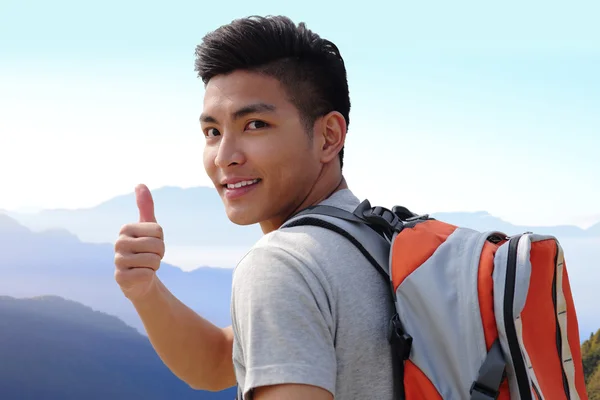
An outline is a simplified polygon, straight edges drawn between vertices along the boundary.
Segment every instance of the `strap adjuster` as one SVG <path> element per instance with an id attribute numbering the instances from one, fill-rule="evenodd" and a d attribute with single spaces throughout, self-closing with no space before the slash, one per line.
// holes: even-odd
<path id="1" fill-rule="evenodd" d="M 472 396 L 474 390 L 487 398 L 488 398 L 496 400 L 497 399 L 499 395 L 499 391 L 497 391 L 482 384 L 476 381 L 474 381 L 470 388 L 469 392 Z"/>
<path id="2" fill-rule="evenodd" d="M 354 213 L 358 217 L 363 219 L 369 223 L 383 228 L 387 231 L 396 232 L 400 232 L 403 228 L 403 224 L 399 217 L 393 212 L 383 207 L 375 206 L 377 207 L 371 207 L 370 203 L 365 199 L 357 208 Z"/>
<path id="3" fill-rule="evenodd" d="M 402 361 L 408 360 L 410 356 L 412 345 L 413 338 L 405 332 L 403 328 L 398 314 L 395 314 L 390 321 L 388 333 L 388 340 L 391 345 L 394 352 L 399 356 Z"/>

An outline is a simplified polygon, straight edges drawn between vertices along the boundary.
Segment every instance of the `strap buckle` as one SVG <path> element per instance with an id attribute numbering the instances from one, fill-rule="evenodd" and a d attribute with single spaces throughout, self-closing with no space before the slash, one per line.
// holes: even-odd
<path id="1" fill-rule="evenodd" d="M 365 199 L 357 208 L 354 213 L 355 215 L 371 224 L 376 225 L 392 232 L 400 232 L 404 227 L 402 222 L 396 214 L 386 208 L 377 206 L 372 208 L 369 201 Z"/>
<path id="2" fill-rule="evenodd" d="M 495 390 L 484 385 L 477 381 L 474 381 L 471 387 L 469 392 L 472 396 L 474 391 L 478 392 L 482 397 L 478 396 L 478 398 L 485 399 L 492 399 L 496 400 L 497 399 L 499 395 L 499 391 Z"/>
<path id="3" fill-rule="evenodd" d="M 389 342 L 392 346 L 393 351 L 399 356 L 402 361 L 408 360 L 410 356 L 412 345 L 413 338 L 404 331 L 403 327 L 398 314 L 395 314 L 390 321 L 388 333 L 388 338 Z"/>

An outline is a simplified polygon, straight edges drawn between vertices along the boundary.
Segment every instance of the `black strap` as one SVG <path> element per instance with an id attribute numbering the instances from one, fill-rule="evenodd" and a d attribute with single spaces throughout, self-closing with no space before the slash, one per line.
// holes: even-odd
<path id="1" fill-rule="evenodd" d="M 372 207 L 368 200 L 364 200 L 352 213 L 336 207 L 324 205 L 318 205 L 309 207 L 301 211 L 290 218 L 290 222 L 300 217 L 315 214 L 333 217 L 352 222 L 365 224 L 389 239 L 393 236 L 394 232 L 399 232 L 406 226 L 411 226 L 416 223 L 429 219 L 429 215 L 420 216 L 411 212 L 404 207 L 396 206 L 391 211 L 383 207 Z M 288 225 L 285 222 L 284 226 Z"/>
<path id="2" fill-rule="evenodd" d="M 366 223 L 367 221 L 350 212 L 336 207 L 324 205 L 317 205 L 305 209 L 293 216 L 294 218 L 308 214 L 314 214 L 335 217 L 344 220 L 361 223 Z"/>
<path id="3" fill-rule="evenodd" d="M 365 257 L 370 263 L 384 279 L 387 284 L 391 286 L 391 283 L 389 275 L 385 266 L 381 266 L 371 254 L 355 237 L 344 229 L 336 225 L 318 218 L 304 217 L 302 218 L 296 219 L 285 225 L 285 227 L 308 226 L 315 226 L 330 230 L 344 237 L 352 243 Z M 323 214 L 328 216 L 331 214 Z"/>
<path id="4" fill-rule="evenodd" d="M 392 318 L 389 325 L 388 338 L 392 351 L 393 384 L 394 400 L 405 400 L 404 379 L 404 363 L 409 357 L 412 346 L 412 337 L 405 333 L 398 314 L 395 314 Z M 306 216 L 307 217 L 295 218 L 285 225 L 285 227 L 291 227 L 303 225 L 308 225 L 321 227 L 335 232 L 343 236 L 351 242 L 360 251 L 382 276 L 393 292 L 392 284 L 389 276 L 385 269 L 380 265 L 377 262 L 365 247 L 351 234 L 339 226 L 323 220 Z M 365 222 L 352 214 L 343 210 L 334 207 L 322 206 L 318 206 L 307 212 L 302 214 L 316 214 L 336 217 L 339 215 L 343 219 L 355 222 Z M 358 221 L 353 221 L 354 217 Z"/>
<path id="5" fill-rule="evenodd" d="M 389 327 L 388 337 L 392 350 L 393 385 L 393 398 L 396 400 L 405 400 L 404 373 L 404 364 L 409 358 L 412 347 L 412 337 L 405 332 L 398 314 L 396 313 L 391 319 Z"/>
<path id="6" fill-rule="evenodd" d="M 488 353 L 483 363 L 480 368 L 478 377 L 472 384 L 470 392 L 471 395 L 470 400 L 484 400 L 497 399 L 502 381 L 504 378 L 506 364 L 503 355 L 499 340 L 497 338 Z"/>

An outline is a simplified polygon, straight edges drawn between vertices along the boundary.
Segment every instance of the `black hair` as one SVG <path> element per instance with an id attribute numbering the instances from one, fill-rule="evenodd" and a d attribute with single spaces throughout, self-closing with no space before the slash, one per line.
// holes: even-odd
<path id="1" fill-rule="evenodd" d="M 251 16 L 246 18 L 237 19 L 205 35 L 201 44 L 196 47 L 195 69 L 205 85 L 216 75 L 227 74 L 236 70 L 250 70 L 274 77 L 282 84 L 290 100 L 298 109 L 307 131 L 311 132 L 316 119 L 332 111 L 341 113 L 349 127 L 350 100 L 345 65 L 337 46 L 308 29 L 304 23 L 296 24 L 286 16 Z M 343 166 L 343 147 L 339 153 L 340 165 Z"/>

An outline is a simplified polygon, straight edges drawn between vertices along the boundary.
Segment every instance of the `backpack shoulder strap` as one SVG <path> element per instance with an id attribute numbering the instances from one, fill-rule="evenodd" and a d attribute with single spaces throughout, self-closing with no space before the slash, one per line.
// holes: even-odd
<path id="1" fill-rule="evenodd" d="M 395 294 L 391 277 L 391 266 L 390 259 L 391 245 L 394 234 L 400 231 L 407 226 L 411 226 L 423 219 L 428 219 L 428 216 L 419 216 L 412 213 L 403 207 L 396 206 L 391 211 L 381 207 L 372 207 L 366 199 L 352 212 L 330 206 L 318 205 L 302 211 L 283 224 L 280 230 L 296 226 L 309 225 L 316 226 L 331 230 L 347 238 L 367 259 L 383 277 L 391 292 L 391 300 L 395 303 Z M 399 316 L 396 312 L 389 323 L 388 338 L 392 347 L 393 382 L 395 398 L 404 399 L 404 362 L 408 357 L 412 343 L 412 338 L 404 332 Z"/>
<path id="2" fill-rule="evenodd" d="M 280 229 L 309 225 L 328 229 L 342 235 L 358 248 L 367 259 L 388 282 L 390 281 L 388 263 L 389 265 L 390 242 L 386 237 L 373 228 L 372 224 L 355 212 L 354 213 L 332 206 L 318 205 L 306 209 L 297 214 L 283 224 Z"/>

